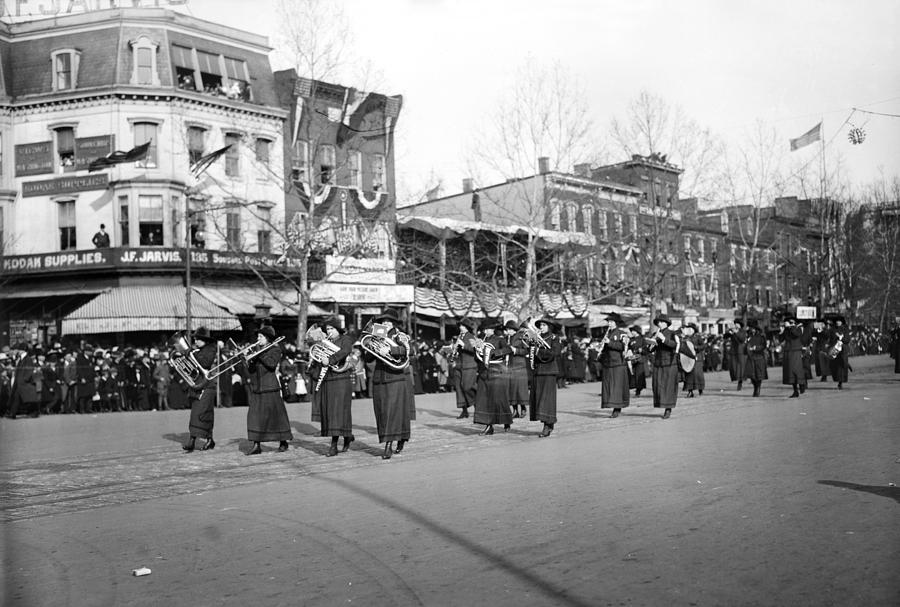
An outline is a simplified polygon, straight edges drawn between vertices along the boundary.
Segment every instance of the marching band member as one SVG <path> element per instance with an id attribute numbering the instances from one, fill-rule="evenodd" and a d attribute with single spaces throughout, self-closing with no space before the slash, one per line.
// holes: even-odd
<path id="1" fill-rule="evenodd" d="M 331 445 L 326 455 L 330 457 L 338 455 L 338 439 L 343 436 L 343 444 L 341 452 L 347 452 L 354 439 L 352 428 L 352 392 L 355 367 L 351 364 L 347 364 L 347 359 L 353 350 L 353 339 L 346 335 L 338 318 L 333 317 L 319 323 L 324 327 L 328 341 L 340 348 L 329 356 L 324 379 L 318 390 L 313 392 L 311 409 L 312 421 L 320 423 L 320 437 L 331 436 Z M 318 378 L 323 365 L 317 361 L 311 361 L 312 376 Z"/>
<path id="2" fill-rule="evenodd" d="M 464 319 L 459 322 L 459 335 L 454 344 L 454 353 L 456 357 L 456 365 L 454 371 L 454 383 L 457 408 L 463 409 L 457 419 L 469 418 L 468 408 L 475 405 L 477 382 L 477 366 L 473 344 L 474 340 L 474 326 L 470 320 Z"/>
<path id="3" fill-rule="evenodd" d="M 766 356 L 767 342 L 765 337 L 761 331 L 758 322 L 751 319 L 748 323 L 748 338 L 746 344 L 748 354 L 746 368 L 746 376 L 751 382 L 753 386 L 753 397 L 760 397 L 761 385 L 763 380 L 768 379 L 767 368 L 767 354 Z"/>
<path id="4" fill-rule="evenodd" d="M 511 427 L 512 417 L 509 402 L 509 379 L 506 371 L 505 360 L 510 353 L 510 349 L 504 337 L 494 333 L 501 328 L 500 319 L 487 319 L 480 325 L 484 335 L 483 339 L 484 345 L 476 357 L 478 364 L 478 374 L 475 406 L 474 423 L 486 425 L 481 434 L 490 435 L 494 433 L 493 424 L 503 424 L 506 431 Z"/>
<path id="5" fill-rule="evenodd" d="M 374 368 L 372 378 L 372 396 L 379 443 L 386 443 L 381 459 L 390 459 L 393 453 L 401 453 L 410 436 L 410 402 L 414 402 L 411 383 L 407 379 L 405 369 L 395 369 L 368 351 L 364 355 L 367 361 L 374 361 Z M 389 347 L 390 357 L 400 359 L 409 355 L 409 345 L 401 343 L 397 337 L 400 333 L 398 328 L 399 320 L 397 313 L 390 309 L 375 318 L 374 322 L 385 324 L 389 327 L 387 337 L 398 343 Z M 398 442 L 396 451 L 393 450 L 393 440 Z"/>
<path id="6" fill-rule="evenodd" d="M 725 336 L 730 345 L 728 365 L 731 381 L 737 381 L 737 390 L 741 391 L 743 380 L 745 376 L 746 352 L 746 333 L 743 320 L 739 319 L 735 319 L 733 328 L 726 332 Z"/>
<path id="7" fill-rule="evenodd" d="M 601 408 L 614 408 L 610 417 L 615 418 L 619 416 L 621 409 L 628 407 L 630 396 L 627 362 L 625 358 L 625 354 L 630 338 L 629 334 L 618 328 L 617 323 L 622 323 L 621 317 L 617 314 L 609 314 L 605 321 L 607 325 L 606 335 L 601 343 L 602 350 L 599 359 L 602 369 Z"/>
<path id="8" fill-rule="evenodd" d="M 261 442 L 272 441 L 279 441 L 279 451 L 283 452 L 287 450 L 293 437 L 287 412 L 281 393 L 280 382 L 275 374 L 282 357 L 282 349 L 276 345 L 265 350 L 248 361 L 242 361 L 241 368 L 249 387 L 248 396 L 247 430 L 248 439 L 254 443 L 247 455 L 255 455 L 261 453 Z M 262 325 L 257 331 L 257 342 L 262 346 L 272 343 L 276 338 L 274 328 L 269 325 Z"/>
<path id="9" fill-rule="evenodd" d="M 559 325 L 551 319 L 540 319 L 536 324 L 543 339 L 547 341 L 549 348 L 539 347 L 535 350 L 530 397 L 530 421 L 542 421 L 544 425 L 539 437 L 548 437 L 551 433 L 557 420 L 557 376 L 560 372 L 560 355 L 561 349 L 560 342 L 554 331 L 559 329 Z"/>
<path id="10" fill-rule="evenodd" d="M 829 359 L 829 368 L 831 376 L 837 383 L 837 389 L 841 390 L 844 383 L 848 381 L 849 361 L 849 333 L 845 324 L 845 320 L 843 316 L 837 316 L 833 317 L 834 327 L 829 337 L 828 346 L 828 352 L 836 351 L 837 355 Z"/>
<path id="11" fill-rule="evenodd" d="M 797 324 L 793 316 L 789 316 L 784 319 L 784 324 L 778 337 L 783 342 L 782 351 L 782 371 L 782 384 L 794 386 L 791 398 L 796 398 L 806 390 L 807 380 L 802 358 L 803 341 L 803 328 Z"/>
<path id="12" fill-rule="evenodd" d="M 213 437 L 214 415 L 216 400 L 216 385 L 214 381 L 205 383 L 197 388 L 190 388 L 188 394 L 191 410 L 189 425 L 190 438 L 183 447 L 184 451 L 192 452 L 195 448 L 195 438 L 201 438 L 206 440 L 199 450 L 207 450 L 215 448 Z M 216 344 L 206 327 L 199 327 L 193 336 L 193 342 L 199 350 L 193 355 L 198 364 L 205 369 L 211 369 L 216 362 L 217 356 Z"/>
<path id="13" fill-rule="evenodd" d="M 652 383 L 654 408 L 664 408 L 663 419 L 669 419 L 672 410 L 676 405 L 678 388 L 677 344 L 673 332 L 668 328 L 672 325 L 669 317 L 660 313 L 652 322 L 657 328 L 656 332 L 650 339 L 654 354 Z"/>
<path id="14" fill-rule="evenodd" d="M 646 339 L 640 326 L 635 325 L 629 328 L 631 339 L 629 344 L 629 348 L 634 358 L 631 365 L 629 380 L 629 388 L 635 390 L 635 395 L 637 398 L 646 387 L 646 365 L 648 344 Z"/>
<path id="15" fill-rule="evenodd" d="M 525 418 L 529 399 L 528 375 L 529 365 L 528 361 L 529 347 L 519 331 L 519 324 L 510 319 L 504 326 L 505 335 L 510 351 L 508 358 L 508 374 L 509 384 L 508 388 L 509 402 L 514 418 Z"/>
<path id="16" fill-rule="evenodd" d="M 705 388 L 705 378 L 703 370 L 705 359 L 706 344 L 701 335 L 698 334 L 698 326 L 692 322 L 683 327 L 684 339 L 688 340 L 692 343 L 694 352 L 695 362 L 693 369 L 689 372 L 684 372 L 684 381 L 683 390 L 688 391 L 687 398 L 694 397 L 694 389 L 701 397 Z"/>

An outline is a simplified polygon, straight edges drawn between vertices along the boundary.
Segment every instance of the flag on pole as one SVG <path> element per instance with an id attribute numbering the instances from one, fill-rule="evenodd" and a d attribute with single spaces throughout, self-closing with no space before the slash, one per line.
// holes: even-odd
<path id="1" fill-rule="evenodd" d="M 228 151 L 232 147 L 232 143 L 202 157 L 190 165 L 190 171 L 195 178 L 197 178 L 205 172 L 209 166 Z"/>
<path id="2" fill-rule="evenodd" d="M 821 133 L 822 121 L 814 127 L 799 137 L 794 139 L 790 139 L 790 150 L 795 151 L 799 149 L 815 142 L 821 140 Z"/>
<path id="3" fill-rule="evenodd" d="M 88 167 L 89 172 L 98 171 L 119 164 L 138 161 L 143 159 L 147 156 L 152 140 L 151 140 L 128 151 L 114 151 L 107 155 L 96 159 L 91 162 Z"/>

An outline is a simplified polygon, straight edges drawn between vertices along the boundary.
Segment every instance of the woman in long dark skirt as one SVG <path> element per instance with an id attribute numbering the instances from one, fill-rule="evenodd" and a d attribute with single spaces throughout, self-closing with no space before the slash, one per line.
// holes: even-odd
<path id="1" fill-rule="evenodd" d="M 748 323 L 748 338 L 746 344 L 747 353 L 746 376 L 753 386 L 753 397 L 759 397 L 761 392 L 761 384 L 763 380 L 768 379 L 767 368 L 767 339 L 762 334 L 758 322 L 751 319 Z"/>
<path id="2" fill-rule="evenodd" d="M 828 345 L 828 351 L 834 349 L 838 354 L 829 360 L 829 369 L 832 377 L 837 383 L 837 389 L 842 389 L 844 383 L 848 382 L 849 366 L 849 332 L 841 315 L 834 318 L 834 328 L 831 333 Z"/>
<path id="3" fill-rule="evenodd" d="M 286 451 L 289 447 L 289 442 L 293 438 L 285 405 L 281 393 L 281 387 L 275 372 L 282 357 L 282 351 L 278 345 L 274 345 L 242 365 L 249 385 L 248 395 L 247 434 L 253 445 L 248 455 L 261 454 L 261 442 L 279 441 L 279 451 Z M 276 337 L 274 329 L 270 326 L 264 325 L 257 331 L 258 343 L 262 346 L 272 343 Z"/>
<path id="4" fill-rule="evenodd" d="M 394 311 L 388 310 L 373 320 L 377 323 L 387 325 L 387 336 L 395 345 L 385 344 L 387 351 L 377 356 L 367 350 L 364 355 L 367 361 L 371 361 L 374 365 L 371 376 L 373 405 L 379 442 L 386 444 L 381 459 L 390 459 L 394 453 L 401 454 L 411 435 L 410 411 L 414 406 L 413 388 L 404 368 L 397 368 L 385 360 L 398 361 L 409 359 L 409 337 L 396 328 L 400 320 Z M 393 449 L 393 442 L 397 440 L 397 449 Z"/>
<path id="5" fill-rule="evenodd" d="M 485 425 L 482 434 L 489 435 L 494 433 L 494 424 L 503 424 L 505 431 L 510 429 L 512 421 L 512 415 L 509 402 L 509 381 L 505 362 L 511 351 L 504 337 L 494 334 L 502 328 L 499 319 L 487 319 L 482 325 L 484 345 L 476 357 L 478 364 L 478 379 L 475 406 L 474 423 Z"/>
<path id="6" fill-rule="evenodd" d="M 671 415 L 671 410 L 676 406 L 678 390 L 678 370 L 676 349 L 677 345 L 673 332 L 669 329 L 671 322 L 668 316 L 661 314 L 652 321 L 657 328 L 656 332 L 650 339 L 653 350 L 653 394 L 654 408 L 664 408 L 663 419 L 668 419 Z"/>
<path id="7" fill-rule="evenodd" d="M 550 348 L 539 347 L 534 350 L 534 361 L 532 377 L 532 387 L 530 393 L 530 410 L 529 417 L 530 421 L 543 421 L 543 428 L 539 436 L 548 437 L 554 428 L 557 421 L 557 377 L 560 372 L 559 364 L 561 348 L 559 338 L 553 331 L 558 330 L 559 326 L 556 322 L 550 319 L 540 319 L 536 324 L 542 337 Z"/>
<path id="8" fill-rule="evenodd" d="M 338 439 L 343 438 L 342 452 L 347 452 L 354 439 L 352 431 L 352 392 L 355 367 L 347 360 L 353 349 L 353 339 L 345 335 L 338 318 L 331 318 L 321 323 L 325 328 L 325 338 L 339 348 L 334 353 L 330 354 L 326 364 L 316 360 L 311 366 L 311 372 L 316 381 L 313 387 L 311 414 L 312 422 L 320 422 L 320 437 L 331 437 L 331 444 L 326 456 L 334 456 L 338 454 Z M 322 383 L 318 382 L 318 377 L 322 377 Z"/>

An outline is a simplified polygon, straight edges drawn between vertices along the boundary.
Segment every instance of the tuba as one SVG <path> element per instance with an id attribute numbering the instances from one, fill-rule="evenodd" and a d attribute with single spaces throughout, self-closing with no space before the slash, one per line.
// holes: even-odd
<path id="1" fill-rule="evenodd" d="M 340 347 L 329 340 L 324 332 L 316 325 L 311 326 L 313 327 L 308 328 L 305 336 L 306 342 L 310 344 L 310 359 L 321 366 L 320 372 L 314 389 L 314 393 L 318 391 L 328 371 L 330 370 L 336 373 L 342 373 L 348 371 L 353 367 L 353 363 L 347 359 L 341 364 L 329 365 L 329 361 L 331 356 L 339 351 Z"/>
<path id="2" fill-rule="evenodd" d="M 216 364 L 209 369 L 205 369 L 195 358 L 196 348 L 191 348 L 184 332 L 177 332 L 170 340 L 172 351 L 169 358 L 169 365 L 184 379 L 188 386 L 194 389 L 201 389 L 209 382 L 230 370 L 243 361 L 248 361 L 282 341 L 284 337 L 280 337 L 268 344 L 262 344 L 255 342 L 243 347 L 236 346 L 233 341 L 228 340 L 232 347 L 232 352 L 226 359 Z"/>
<path id="3" fill-rule="evenodd" d="M 399 332 L 395 335 L 396 341 L 388 336 L 388 326 L 380 323 L 372 323 L 363 330 L 360 339 L 360 347 L 386 365 L 398 371 L 406 369 L 410 363 L 410 353 L 409 336 L 403 332 Z M 405 351 L 401 358 L 396 358 L 390 354 L 391 347 L 402 346 Z"/>

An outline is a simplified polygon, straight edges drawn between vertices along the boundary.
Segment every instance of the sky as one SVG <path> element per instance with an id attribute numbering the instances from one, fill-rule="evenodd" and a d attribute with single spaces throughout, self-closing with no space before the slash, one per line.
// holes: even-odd
<path id="1" fill-rule="evenodd" d="M 378 92 L 404 95 L 404 104 L 398 125 L 396 156 L 399 199 L 416 197 L 441 179 L 443 196 L 460 191 L 472 141 L 511 86 L 510 77 L 526 58 L 549 65 L 558 60 L 585 90 L 600 140 L 614 117 L 623 118 L 628 105 L 643 89 L 653 93 L 729 142 L 740 142 L 759 121 L 775 128 L 787 147 L 789 138 L 798 137 L 821 121 L 829 156 L 839 157 L 848 180 L 857 187 L 879 177 L 900 175 L 900 1 L 893 0 L 838 1 L 834 0 L 761 0 L 752 2 L 635 0 L 629 2 L 598 0 L 333 0 L 343 8 L 353 34 L 353 53 L 370 61 L 378 75 Z M 190 0 L 180 11 L 275 39 L 277 24 L 274 0 Z M 861 127 L 867 135 L 862 145 L 851 145 L 847 136 L 851 126 Z M 791 154 L 813 158 L 819 146 L 810 146 Z M 272 68 L 290 68 L 273 53 Z"/>

